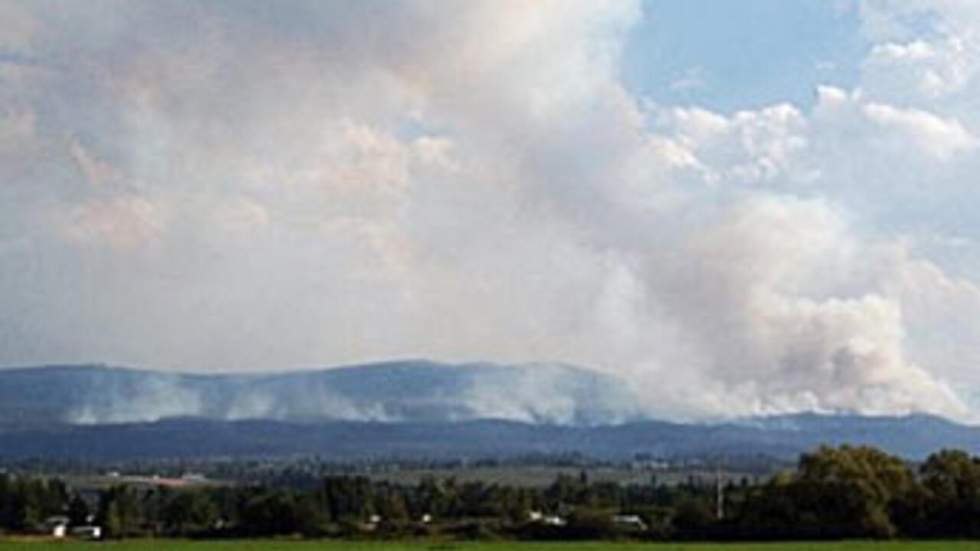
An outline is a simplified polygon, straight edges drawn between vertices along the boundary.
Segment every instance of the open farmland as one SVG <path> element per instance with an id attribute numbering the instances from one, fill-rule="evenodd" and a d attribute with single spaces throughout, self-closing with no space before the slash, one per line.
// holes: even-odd
<path id="1" fill-rule="evenodd" d="M 958 541 L 940 542 L 936 541 L 916 542 L 803 542 L 731 544 L 659 544 L 590 542 L 570 543 L 482 542 L 477 543 L 405 542 L 302 541 L 275 540 L 225 541 L 144 540 L 90 543 L 70 542 L 18 541 L 0 541 L 0 551 L 80 551 L 101 549 L 112 551 L 284 551 L 538 551 L 596 551 L 609 549 L 617 551 L 874 551 L 980 551 L 980 542 Z"/>

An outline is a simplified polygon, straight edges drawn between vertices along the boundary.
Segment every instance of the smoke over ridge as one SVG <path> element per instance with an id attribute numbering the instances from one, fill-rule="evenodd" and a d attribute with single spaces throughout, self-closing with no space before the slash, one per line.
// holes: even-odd
<path id="1" fill-rule="evenodd" d="M 860 2 L 853 10 L 869 48 L 855 87 L 821 86 L 808 106 L 780 103 L 728 113 L 656 102 L 626 85 L 621 64 L 635 29 L 657 15 L 655 6 L 629 2 L 470 2 L 450 10 L 430 3 L 182 2 L 3 3 L 0 18 L 0 364 L 88 360 L 210 372 L 286 368 L 410 356 L 449 361 L 558 362 L 589 366 L 629 381 L 641 412 L 683 419 L 802 411 L 931 412 L 963 419 L 977 418 L 980 348 L 977 228 L 965 213 L 973 206 L 980 114 L 968 99 L 977 90 L 979 12 L 950 2 L 913 2 Z M 215 404 L 162 377 L 139 389 L 131 404 L 87 404 L 71 414 L 78 423 L 208 413 Z M 313 388 L 303 400 L 285 405 L 255 391 L 221 407 L 226 417 L 323 415 L 389 421 L 396 414 Z M 507 402 L 467 387 L 465 401 L 482 417 L 572 419 L 575 406 L 518 377 Z M 909 15 L 928 15 L 935 28 L 918 37 Z"/>
<path id="2" fill-rule="evenodd" d="M 153 422 L 177 418 L 198 418 L 227 421 L 254 420 L 292 421 L 447 422 L 491 419 L 555 425 L 606 425 L 641 419 L 645 416 L 642 400 L 624 381 L 579 368 L 559 365 L 510 366 L 487 364 L 452 365 L 412 360 L 317 370 L 267 374 L 195 375 L 90 366 L 40 367 L 0 371 L 0 428 L 45 425 L 94 425 Z"/>

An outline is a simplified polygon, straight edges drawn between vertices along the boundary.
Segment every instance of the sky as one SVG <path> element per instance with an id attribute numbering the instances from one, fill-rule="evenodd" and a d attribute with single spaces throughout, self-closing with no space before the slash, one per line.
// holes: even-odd
<path id="1" fill-rule="evenodd" d="M 974 188 L 980 162 L 980 5 L 970 0 L 691 0 L 399 1 L 94 1 L 70 2 L 0 1 L 0 365 L 96 362 L 171 370 L 211 372 L 298 369 L 394 358 L 580 365 L 622 377 L 641 393 L 652 415 L 684 419 L 810 411 L 894 414 L 918 411 L 980 421 L 980 196 Z"/>

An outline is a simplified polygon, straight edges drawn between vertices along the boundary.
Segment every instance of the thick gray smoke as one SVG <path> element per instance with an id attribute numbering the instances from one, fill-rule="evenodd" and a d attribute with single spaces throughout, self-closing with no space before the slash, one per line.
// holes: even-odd
<path id="1" fill-rule="evenodd" d="M 657 11 L 633 2 L 468 2 L 451 10 L 419 0 L 393 4 L 304 2 L 168 2 L 4 3 L 0 20 L 0 363 L 92 360 L 188 370 L 278 369 L 410 356 L 450 360 L 559 361 L 592 367 L 629 379 L 646 413 L 691 418 L 809 410 L 893 413 L 921 410 L 962 417 L 975 416 L 980 334 L 972 321 L 980 310 L 975 246 L 930 221 L 929 208 L 959 210 L 958 200 L 976 166 L 978 113 L 968 101 L 980 57 L 957 51 L 957 40 L 980 28 L 980 14 L 942 2 L 916 2 L 938 25 L 923 38 L 902 27 L 906 8 L 880 1 L 861 6 L 865 38 L 874 44 L 856 88 L 820 87 L 812 106 L 781 104 L 729 114 L 652 102 L 624 86 L 620 69 L 631 31 Z M 339 417 L 382 419 L 386 415 L 314 393 L 300 405 L 283 406 L 256 392 L 234 405 L 229 416 L 302 414 L 327 402 Z M 536 386 L 515 380 L 514 402 L 501 403 L 474 390 L 472 404 L 503 417 L 568 417 L 568 403 L 541 401 Z M 173 407 L 192 414 L 210 407 L 197 396 L 160 386 L 141 393 L 127 419 L 153 418 Z M 920 76 L 917 87 L 894 84 L 898 74 Z M 100 419 L 94 410 L 78 412 L 78 420 Z"/>

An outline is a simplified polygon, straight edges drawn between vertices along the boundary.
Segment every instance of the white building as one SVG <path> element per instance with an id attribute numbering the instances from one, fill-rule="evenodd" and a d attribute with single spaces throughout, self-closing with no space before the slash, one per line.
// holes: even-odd
<path id="1" fill-rule="evenodd" d="M 98 540 L 102 538 L 102 529 L 100 526 L 91 525 L 87 526 L 76 526 L 71 528 L 70 532 L 72 536 L 83 539 Z"/>
<path id="2" fill-rule="evenodd" d="M 68 517 L 64 516 L 53 516 L 46 519 L 43 524 L 43 531 L 55 538 L 63 538 L 67 535 L 68 527 L 70 521 Z"/>
<path id="3" fill-rule="evenodd" d="M 625 526 L 642 530 L 646 530 L 648 525 L 637 515 L 615 515 L 613 518 L 613 522 L 618 525 Z"/>

